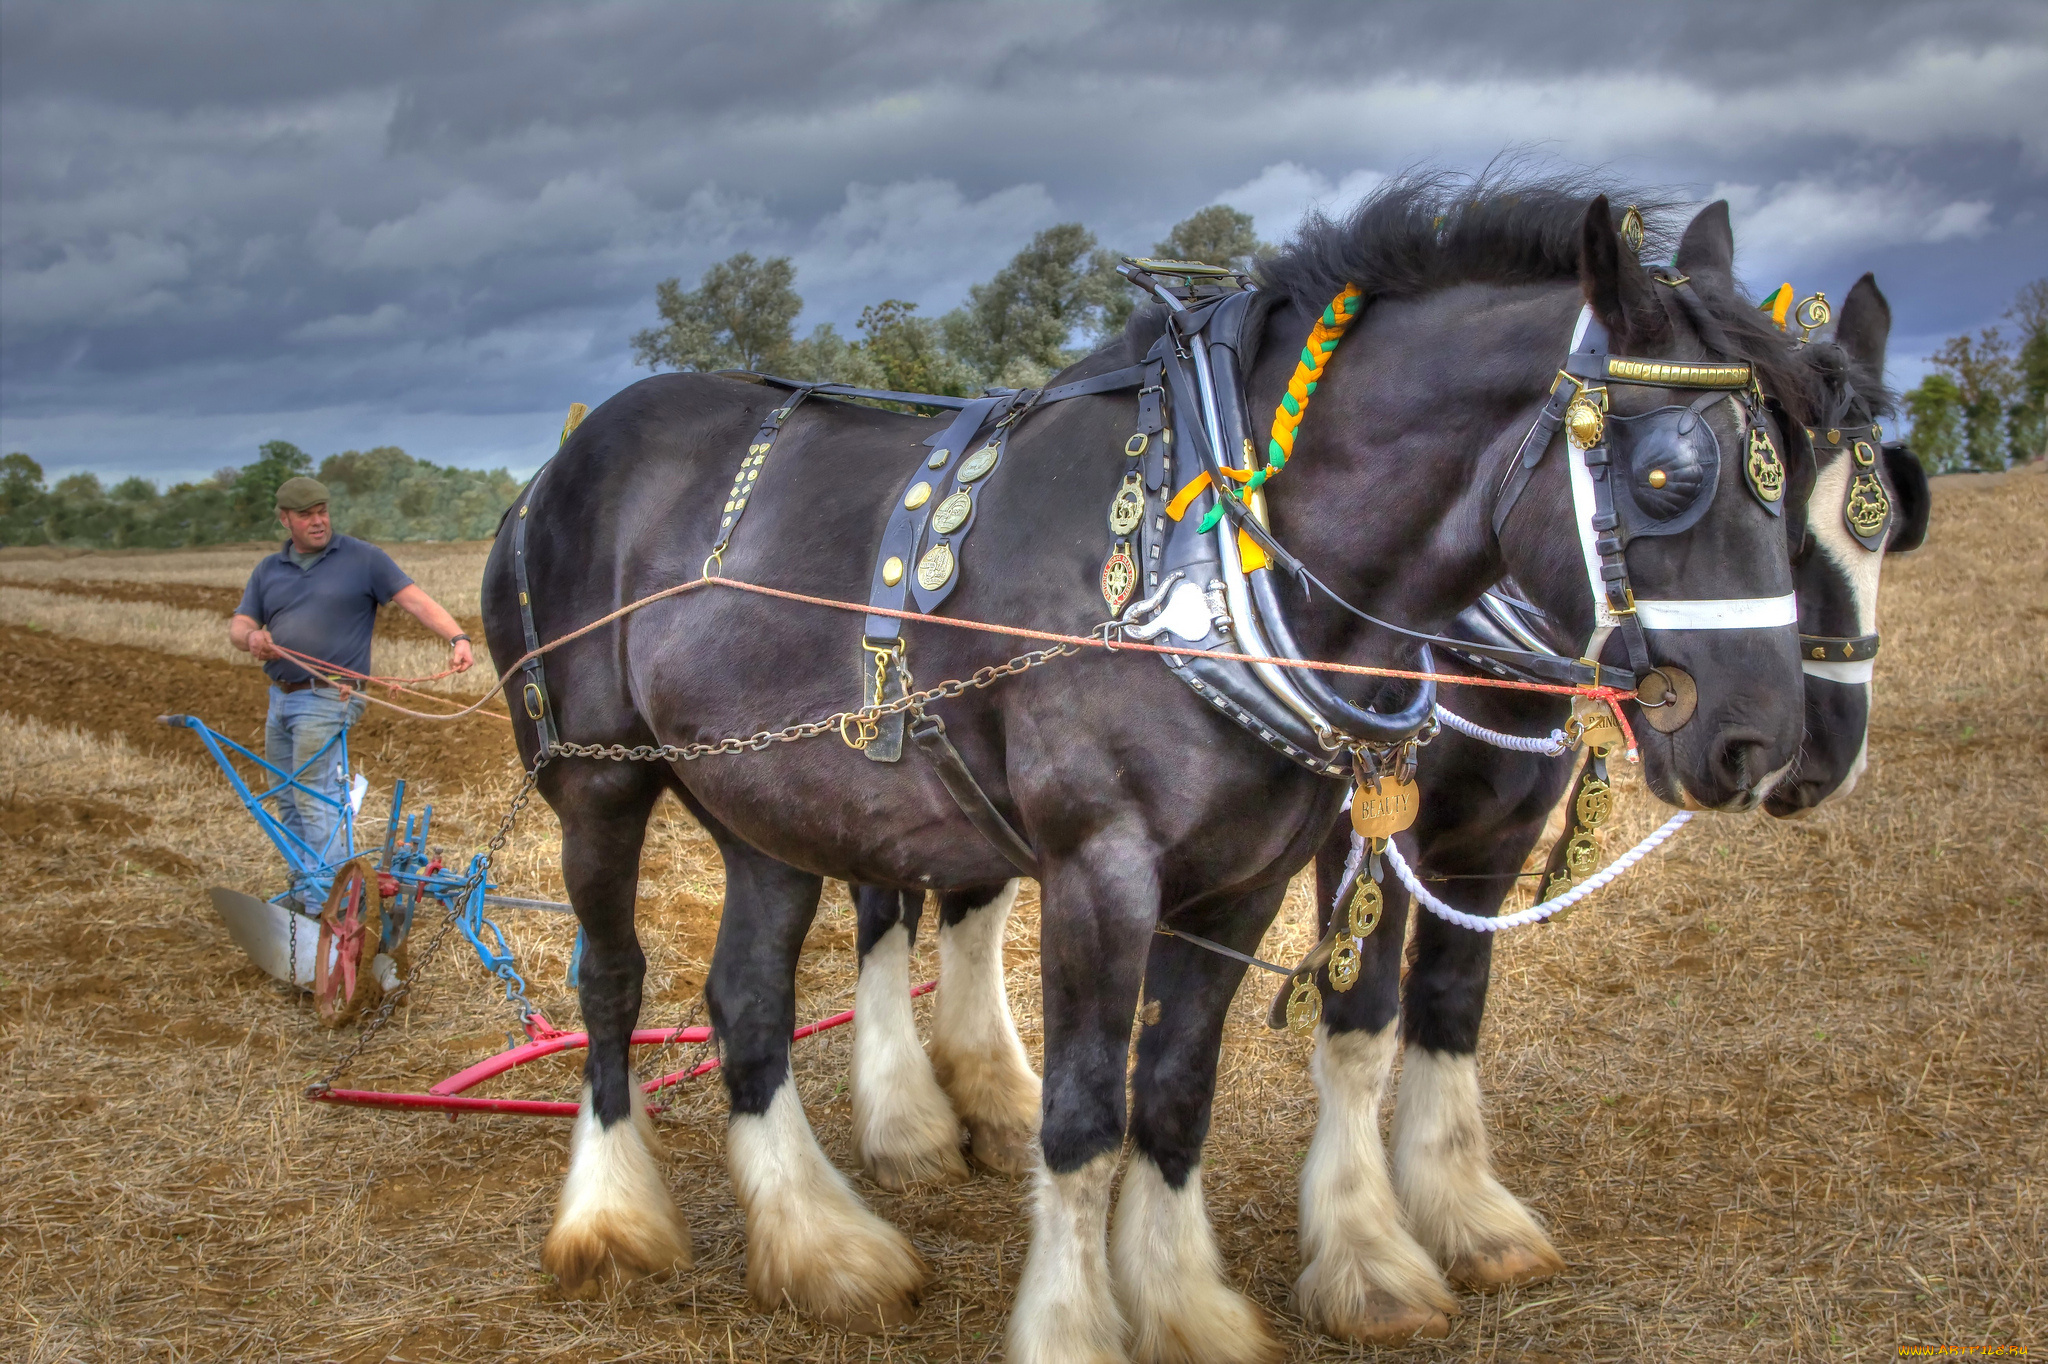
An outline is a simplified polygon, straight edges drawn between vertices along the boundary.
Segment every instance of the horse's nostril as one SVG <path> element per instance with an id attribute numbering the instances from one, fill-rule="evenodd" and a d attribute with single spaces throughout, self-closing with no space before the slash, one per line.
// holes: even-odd
<path id="1" fill-rule="evenodd" d="M 1716 742 L 1713 755 L 1713 770 L 1732 790 L 1745 790 L 1754 785 L 1769 770 L 1765 755 L 1766 743 L 1760 736 L 1734 733 L 1722 736 Z"/>

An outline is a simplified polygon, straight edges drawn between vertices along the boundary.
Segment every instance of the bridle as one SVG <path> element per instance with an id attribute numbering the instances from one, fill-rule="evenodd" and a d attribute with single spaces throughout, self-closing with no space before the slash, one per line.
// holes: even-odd
<path id="1" fill-rule="evenodd" d="M 1612 354 L 1608 330 L 1588 305 L 1581 308 L 1567 356 L 1544 405 L 1504 471 L 1491 523 L 1498 538 L 1560 429 L 1564 430 L 1574 517 L 1592 593 L 1595 627 L 1582 662 L 1594 666 L 1610 633 L 1621 633 L 1639 699 L 1653 708 L 1668 698 L 1670 679 L 1651 663 L 1645 630 L 1725 630 L 1797 626 L 1794 594 L 1765 598 L 1639 599 L 1631 584 L 1625 553 L 1630 540 L 1678 533 L 1695 525 L 1714 500 L 1722 463 L 1719 441 L 1704 412 L 1723 398 L 1737 403 L 1747 433 L 1742 470 L 1752 495 L 1772 517 L 1783 513 L 1785 468 L 1765 421 L 1765 401 L 1751 363 L 1651 360 Z M 1625 418 L 1612 414 L 1607 387 L 1614 384 L 1702 391 L 1695 401 Z M 1688 294 L 1683 276 L 1658 281 Z M 1705 308 L 1686 299 L 1697 318 Z M 1664 457 L 1641 468 L 1648 455 Z M 1613 443 L 1617 430 L 1629 439 Z"/>

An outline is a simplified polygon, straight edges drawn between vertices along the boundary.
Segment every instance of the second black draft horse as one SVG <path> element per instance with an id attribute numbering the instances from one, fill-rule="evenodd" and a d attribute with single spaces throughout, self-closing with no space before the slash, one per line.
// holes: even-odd
<path id="1" fill-rule="evenodd" d="M 1152 931 L 1161 922 L 1249 948 L 1337 817 L 1345 789 L 1254 742 L 1148 657 L 1087 653 L 944 703 L 950 735 L 994 802 L 1030 843 L 1039 862 L 1046 1057 L 1034 1165 L 1033 1238 L 1009 1332 L 1013 1360 L 1154 1358 L 1264 1359 L 1276 1348 L 1261 1313 L 1224 1281 L 1200 1192 L 1199 1163 L 1224 1009 L 1243 968 Z M 766 1308 L 786 1301 L 827 1321 L 898 1320 L 913 1309 L 926 1270 L 901 1234 L 871 1213 L 817 1145 L 790 1080 L 795 962 L 827 875 L 886 890 L 994 896 L 1014 873 L 919 761 L 881 767 L 822 739 L 677 765 L 557 758 L 540 771 L 540 789 L 562 821 L 564 877 L 587 939 L 579 995 L 591 1042 L 571 1165 L 542 1259 L 566 1286 L 688 1262 L 688 1232 L 667 1193 L 627 1054 L 645 966 L 632 918 L 645 821 L 662 792 L 674 791 L 720 847 L 727 892 L 707 996 L 730 1098 L 729 1167 L 748 1226 L 748 1286 Z M 1306 231 L 1280 267 L 1246 401 L 1271 412 L 1314 319 L 1347 282 L 1364 291 L 1368 311 L 1329 363 L 1287 472 L 1266 490 L 1274 533 L 1355 605 L 1426 627 L 1439 626 L 1507 572 L 1563 611 L 1585 611 L 1585 561 L 1562 461 L 1536 468 L 1507 534 L 1490 529 L 1502 474 L 1541 407 L 1579 318 L 1596 317 L 1620 356 L 1686 363 L 1721 359 L 1690 312 L 1638 262 L 1607 199 L 1567 185 L 1468 186 L 1421 178 L 1389 186 L 1346 222 Z M 736 464 L 777 393 L 720 376 L 663 375 L 634 384 L 590 414 L 523 500 L 532 609 L 543 640 L 699 574 Z M 683 744 L 751 733 L 845 709 L 859 697 L 860 617 L 711 588 L 648 606 L 549 655 L 550 697 L 563 740 L 587 744 Z M 1132 421 L 1128 399 L 1100 395 L 1036 412 L 1013 433 L 1002 471 L 983 490 L 952 611 L 973 619 L 1076 632 L 1101 618 L 1102 524 Z M 728 576 L 824 596 L 856 594 L 928 421 L 816 401 L 786 424 L 724 563 Z M 1794 629 L 1658 632 L 1653 659 L 1697 680 L 1697 711 L 1671 733 L 1643 731 L 1647 781 L 1667 799 L 1726 809 L 1753 807 L 1797 757 L 1802 693 Z M 1632 550 L 1628 569 L 1645 600 L 1790 600 L 1783 526 L 1748 496 L 1731 453 L 1718 492 L 1688 529 Z M 1394 643 L 1327 602 L 1308 602 L 1289 624 L 1313 657 L 1362 663 L 1404 662 Z M 963 676 L 1010 653 L 979 634 L 913 624 L 909 655 L 922 680 Z M 483 616 L 501 670 L 523 651 L 508 531 L 486 567 Z M 1717 321 L 1782 401 L 1803 382 L 1782 340 L 1733 315 Z M 1150 981 L 1130 1125 L 1138 1150 L 1118 1204 L 1116 1269 L 1107 1243 L 1111 1183 L 1126 1132 L 1125 1063 L 1143 981 Z M 1700 395 L 1642 385 L 1614 390 L 1616 428 L 1650 430 Z M 1678 257 L 1723 270 L 1732 251 L 1725 211 L 1694 221 Z M 1718 450 L 1744 451 L 1752 421 L 1736 403 L 1697 409 Z M 1153 338 L 1125 336 L 1065 375 L 1075 379 L 1133 363 Z M 537 734 L 519 726 L 522 757 L 539 760 Z M 1333 1265 L 1365 1249 L 1332 1245 Z"/>

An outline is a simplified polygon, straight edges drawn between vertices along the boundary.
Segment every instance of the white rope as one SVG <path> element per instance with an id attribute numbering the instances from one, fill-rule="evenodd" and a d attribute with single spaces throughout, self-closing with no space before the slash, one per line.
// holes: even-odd
<path id="1" fill-rule="evenodd" d="M 1496 932 L 1539 922 L 1572 906 L 1614 881 L 1673 835 L 1693 818 L 1694 811 L 1680 811 L 1654 832 L 1598 873 L 1556 898 L 1507 915 L 1487 918 L 1457 910 L 1434 896 L 1419 881 L 1401 855 L 1395 840 L 1387 840 L 1386 855 L 1398 878 L 1418 903 L 1443 920 L 1475 932 Z"/>
<path id="2" fill-rule="evenodd" d="M 1547 738 L 1517 736 L 1493 730 L 1466 719 L 1437 704 L 1434 715 L 1441 723 L 1465 736 L 1505 750 L 1549 756 L 1560 756 L 1571 748 L 1571 740 L 1563 729 L 1553 729 Z"/>

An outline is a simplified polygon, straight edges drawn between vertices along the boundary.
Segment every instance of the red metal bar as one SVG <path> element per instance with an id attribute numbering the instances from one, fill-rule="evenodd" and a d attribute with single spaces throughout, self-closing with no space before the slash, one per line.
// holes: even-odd
<path id="1" fill-rule="evenodd" d="M 549 1031 L 543 1021 L 532 1041 L 499 1053 L 432 1086 L 426 1093 L 328 1089 L 312 1096 L 318 1101 L 368 1107 L 446 1111 L 452 1116 L 460 1112 L 483 1112 L 527 1116 L 574 1117 L 580 1109 L 577 1102 L 469 1097 L 460 1092 L 531 1061 L 588 1045 L 587 1033 Z M 675 1029 L 636 1029 L 631 1036 L 632 1045 L 661 1045 L 708 1041 L 712 1029 L 701 1026 Z M 717 1069 L 721 1063 L 715 1056 L 692 1067 L 642 1084 L 648 1094 Z M 795 1028 L 792 1042 L 853 1022 L 853 1009 Z M 935 990 L 937 982 L 926 982 L 911 988 L 912 999 Z"/>

